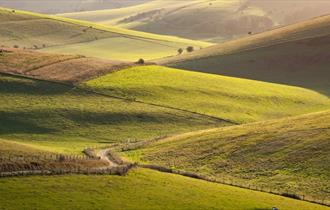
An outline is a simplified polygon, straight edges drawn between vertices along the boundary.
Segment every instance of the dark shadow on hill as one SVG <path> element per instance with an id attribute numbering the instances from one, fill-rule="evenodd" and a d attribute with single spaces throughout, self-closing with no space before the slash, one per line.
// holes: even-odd
<path id="1" fill-rule="evenodd" d="M 141 129 L 149 129 L 144 126 L 153 127 L 167 125 L 173 126 L 182 125 L 194 125 L 194 126 L 210 124 L 219 125 L 219 121 L 215 119 L 204 117 L 202 118 L 198 115 L 190 114 L 188 115 L 184 112 L 180 112 L 176 111 L 172 113 L 171 111 L 167 110 L 162 111 L 148 110 L 139 112 L 129 111 L 120 112 L 104 111 L 97 112 L 86 109 L 51 109 L 29 110 L 10 112 L 0 111 L 0 134 L 14 134 L 18 133 L 35 134 L 40 134 L 64 132 L 74 133 L 75 129 L 88 132 L 96 132 L 92 130 L 97 127 L 102 126 L 102 129 L 122 127 L 124 130 L 126 125 Z"/>
<path id="2" fill-rule="evenodd" d="M 329 69 L 330 51 L 330 36 L 325 36 L 282 44 L 239 52 L 227 55 L 221 55 L 185 61 L 175 64 L 168 65 L 178 68 L 222 75 L 256 80 L 302 87 L 316 91 L 329 97 L 330 95 L 330 73 Z"/>
<path id="3" fill-rule="evenodd" d="M 71 90 L 73 88 L 72 87 L 64 85 L 48 82 L 29 79 L 15 77 L 11 77 L 0 75 L 0 94 L 4 93 L 5 94 L 19 94 L 40 95 L 57 95 L 62 94 Z"/>
<path id="4" fill-rule="evenodd" d="M 21 133 L 30 134 L 40 134 L 51 133 L 56 132 L 56 130 L 52 128 L 48 128 L 44 126 L 42 122 L 37 122 L 37 120 L 39 116 L 34 113 L 14 112 L 0 112 L 0 134 L 23 134 Z"/>

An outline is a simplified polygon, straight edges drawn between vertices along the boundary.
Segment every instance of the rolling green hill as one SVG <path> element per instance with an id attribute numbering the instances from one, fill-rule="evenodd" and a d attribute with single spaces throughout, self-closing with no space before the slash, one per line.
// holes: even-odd
<path id="1" fill-rule="evenodd" d="M 330 16 L 325 16 L 307 21 L 244 38 L 231 41 L 192 53 L 161 60 L 159 63 L 173 67 L 224 75 L 284 84 L 298 86 L 311 89 L 330 96 L 330 89 L 328 65 L 329 55 L 329 47 L 328 43 L 330 39 Z"/>
<path id="2" fill-rule="evenodd" d="M 194 46 L 197 48 L 209 46 L 210 43 L 196 41 L 167 36 L 156 35 L 108 26 L 107 27 L 88 22 L 38 14 L 29 12 L 11 10 L 0 7 L 0 28 L 1 26 L 0 37 L 1 45 L 9 47 L 31 48 L 49 52 L 79 54 L 87 56 L 118 60 L 136 61 L 140 58 L 149 59 L 159 58 L 177 54 L 177 50 L 189 46 Z"/>
<path id="3" fill-rule="evenodd" d="M 144 149 L 128 152 L 128 156 L 136 160 L 197 173 L 220 179 L 232 179 L 237 183 L 248 184 L 267 187 L 273 190 L 280 190 L 297 194 L 314 196 L 319 199 L 328 200 L 330 186 L 329 173 L 330 123 L 330 111 L 326 111 L 292 118 L 287 118 L 229 127 L 195 132 L 163 139 L 148 146 Z"/>
<path id="4" fill-rule="evenodd" d="M 259 1 L 261 0 L 215 0 L 171 1 L 157 0 L 133 6 L 116 9 L 110 9 L 62 14 L 61 16 L 90 21 L 108 25 L 115 25 L 126 28 L 148 32 L 161 34 L 172 35 L 189 38 L 196 39 L 210 40 L 214 42 L 218 42 L 242 36 L 247 36 L 249 32 L 256 33 L 264 31 L 280 25 L 281 26 L 329 13 L 330 3 L 326 1 L 316 0 L 312 2 L 304 0 L 298 2 L 294 0 L 279 1 L 275 0 Z"/>
<path id="5" fill-rule="evenodd" d="M 282 210 L 290 210 L 294 207 L 300 210 L 326 210 L 328 207 L 318 205 L 273 195 L 222 185 L 207 182 L 170 174 L 165 174 L 153 171 L 139 169 L 130 172 L 127 176 L 80 176 L 32 177 L 10 178 L 0 179 L 0 201 L 1 207 L 7 210 L 26 209 L 32 206 L 36 209 L 128 209 L 136 210 L 159 209 L 181 209 L 185 210 L 198 209 L 209 209 L 230 210 L 234 209 L 247 210 L 268 210 L 275 206 Z M 38 195 L 37 202 L 34 195 Z"/>
<path id="6" fill-rule="evenodd" d="M 296 115 L 330 108 L 330 101 L 327 97 L 312 91 L 300 88 L 241 79 L 186 71 L 157 66 L 142 66 L 138 67 L 134 67 L 108 74 L 90 81 L 83 83 L 82 87 L 91 89 L 98 92 L 113 96 L 121 97 L 154 104 L 177 108 L 216 117 L 237 123 L 242 123 Z"/>
<path id="7" fill-rule="evenodd" d="M 189 131 L 197 129 L 207 128 L 229 124 L 220 120 L 183 111 L 144 104 L 100 95 L 77 89 L 71 86 L 36 80 L 4 75 L 0 74 L 0 138 L 28 143 L 34 145 L 47 147 L 49 151 L 60 152 L 67 152 L 80 153 L 86 146 L 108 145 L 111 143 L 119 142 L 147 140 L 167 135 Z"/>

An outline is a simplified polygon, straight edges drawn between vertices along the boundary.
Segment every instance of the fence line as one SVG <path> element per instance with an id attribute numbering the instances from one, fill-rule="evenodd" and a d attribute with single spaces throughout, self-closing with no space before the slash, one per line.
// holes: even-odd
<path id="1" fill-rule="evenodd" d="M 73 155 L 55 154 L 43 154 L 39 155 L 30 156 L 20 155 L 1 155 L 0 157 L 0 161 L 4 162 L 7 161 L 11 162 L 26 161 L 63 161 L 86 160 L 99 160 L 99 157 L 96 157 L 84 155 Z"/>
<path id="2" fill-rule="evenodd" d="M 34 175 L 57 175 L 74 174 L 95 175 L 118 175 L 122 176 L 127 174 L 129 170 L 135 166 L 134 164 L 129 164 L 131 165 L 126 165 L 118 166 L 103 168 L 88 168 L 84 169 L 80 168 L 68 169 L 57 169 L 37 170 L 16 171 L 8 172 L 0 172 L 0 178 L 3 177 L 27 176 Z"/>

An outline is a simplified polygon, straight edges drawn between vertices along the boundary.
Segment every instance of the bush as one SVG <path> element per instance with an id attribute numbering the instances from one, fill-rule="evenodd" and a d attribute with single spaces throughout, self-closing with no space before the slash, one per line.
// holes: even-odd
<path id="1" fill-rule="evenodd" d="M 145 63 L 144 59 L 141 58 L 135 63 L 140 64 L 145 64 Z"/>
<path id="2" fill-rule="evenodd" d="M 178 54 L 182 54 L 183 53 L 183 49 L 181 48 L 178 49 Z"/>
<path id="3" fill-rule="evenodd" d="M 12 46 L 15 48 L 19 48 L 19 46 L 17 45 Z"/>
<path id="4" fill-rule="evenodd" d="M 290 193 L 282 193 L 281 195 L 285 197 L 292 198 L 294 199 L 301 200 L 301 199 L 298 195 Z"/>
<path id="5" fill-rule="evenodd" d="M 187 47 L 186 51 L 189 52 L 189 53 L 194 51 L 194 47 L 192 46 L 188 46 L 190 47 Z"/>

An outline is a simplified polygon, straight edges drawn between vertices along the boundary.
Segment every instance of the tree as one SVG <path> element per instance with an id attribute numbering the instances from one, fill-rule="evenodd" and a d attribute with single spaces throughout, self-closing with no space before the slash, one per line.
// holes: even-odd
<path id="1" fill-rule="evenodd" d="M 194 47 L 192 46 L 188 46 L 190 47 L 187 47 L 186 51 L 189 53 L 194 51 Z"/>
<path id="2" fill-rule="evenodd" d="M 140 64 L 145 64 L 145 63 L 144 59 L 141 58 L 135 63 Z"/>
<path id="3" fill-rule="evenodd" d="M 181 48 L 178 49 L 178 54 L 182 54 L 184 50 Z"/>

